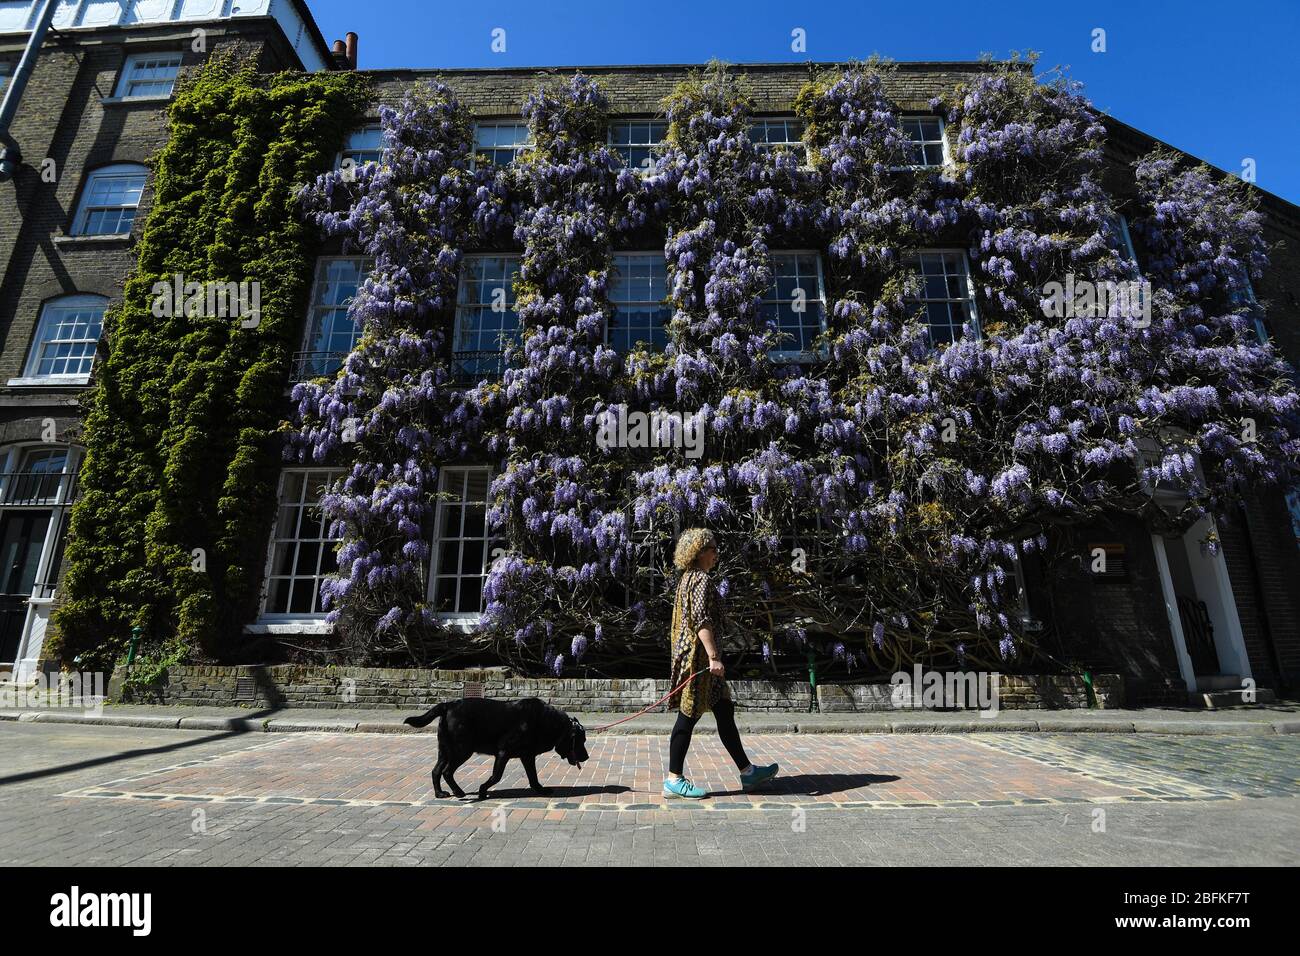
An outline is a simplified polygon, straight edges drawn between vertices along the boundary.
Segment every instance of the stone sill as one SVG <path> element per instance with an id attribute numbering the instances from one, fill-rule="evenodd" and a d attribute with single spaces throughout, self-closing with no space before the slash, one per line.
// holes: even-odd
<path id="1" fill-rule="evenodd" d="M 73 249 L 84 248 L 97 248 L 105 246 L 118 246 L 129 247 L 134 245 L 135 240 L 133 234 L 116 234 L 112 235 L 77 236 L 69 235 L 58 235 L 53 237 L 53 242 L 56 247 Z"/>
<path id="2" fill-rule="evenodd" d="M 246 625 L 243 630 L 245 634 L 262 635 L 327 635 L 333 633 L 334 626 L 321 619 L 300 619 L 296 620 L 265 620 Z"/>
<path id="3" fill-rule="evenodd" d="M 6 383 L 6 387 L 17 388 L 66 389 L 80 389 L 90 385 L 90 375 L 81 377 L 62 379 L 38 378 L 11 378 Z"/>
<path id="4" fill-rule="evenodd" d="M 120 97 L 116 96 L 102 97 L 100 101 L 102 106 L 143 106 L 157 108 L 166 104 L 172 100 L 172 94 L 166 96 L 132 97 Z"/>

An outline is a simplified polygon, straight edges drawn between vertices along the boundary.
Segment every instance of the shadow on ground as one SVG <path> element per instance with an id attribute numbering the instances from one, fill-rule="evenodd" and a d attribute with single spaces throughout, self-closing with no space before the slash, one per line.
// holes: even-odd
<path id="1" fill-rule="evenodd" d="M 779 777 L 770 784 L 757 790 L 747 792 L 741 789 L 714 792 L 712 796 L 730 796 L 746 794 L 798 795 L 815 796 L 832 794 L 864 788 L 875 784 L 896 782 L 902 778 L 896 775 L 865 774 L 801 774 Z"/>

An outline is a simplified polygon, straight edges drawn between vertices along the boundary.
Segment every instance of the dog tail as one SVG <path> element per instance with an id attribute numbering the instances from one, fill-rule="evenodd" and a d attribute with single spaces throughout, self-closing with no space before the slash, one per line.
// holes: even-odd
<path id="1" fill-rule="evenodd" d="M 421 728 L 427 726 L 436 718 L 442 717 L 448 706 L 448 702 L 440 702 L 422 715 L 409 717 L 404 720 L 405 724 L 415 728 Z"/>

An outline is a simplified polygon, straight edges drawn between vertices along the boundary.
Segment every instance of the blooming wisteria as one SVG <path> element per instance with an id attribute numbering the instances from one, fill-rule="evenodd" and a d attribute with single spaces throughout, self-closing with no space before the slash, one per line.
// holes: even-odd
<path id="1" fill-rule="evenodd" d="M 385 108 L 381 113 L 386 145 L 383 161 L 324 175 L 303 196 L 308 211 L 327 234 L 344 237 L 348 247 L 374 259 L 373 270 L 352 303 L 350 314 L 364 332 L 334 381 L 299 383 L 293 392 L 300 420 L 287 452 L 300 460 L 339 463 L 349 470 L 324 497 L 321 506 L 333 534 L 343 538 L 338 554 L 339 573 L 324 584 L 323 601 L 340 632 L 355 639 L 363 657 L 398 649 L 424 656 L 428 632 L 439 630 L 425 599 L 425 569 L 429 561 L 438 463 L 469 453 L 482 429 L 483 411 L 492 404 L 479 394 L 453 389 L 445 355 L 445 312 L 454 303 L 462 255 L 474 236 L 500 229 L 510 216 L 490 183 L 470 172 L 472 125 L 445 88 L 415 90 L 400 109 Z"/>
<path id="2" fill-rule="evenodd" d="M 1072 84 L 1013 65 L 993 69 L 930 108 L 946 120 L 946 164 L 919 162 L 884 66 L 864 63 L 815 78 L 796 100 L 806 151 L 756 143 L 744 80 L 717 66 L 690 78 L 664 103 L 669 133 L 650 170 L 625 169 L 606 136 L 610 106 L 596 83 L 581 75 L 542 87 L 523 107 L 534 145 L 509 167 L 472 163 L 471 116 L 443 87 L 419 92 L 382 116 L 388 144 L 380 164 L 322 178 L 307 193 L 313 219 L 376 262 L 351 311 L 365 333 L 335 381 L 302 385 L 292 453 L 351 469 L 322 504 L 341 538 L 338 576 L 324 587 L 335 623 L 368 656 L 494 655 L 541 671 L 650 672 L 663 661 L 672 578 L 667 556 L 679 529 L 708 525 L 722 541 L 718 576 L 742 670 L 803 667 L 809 654 L 838 669 L 878 673 L 912 662 L 1010 668 L 1033 659 L 1017 589 L 1024 558 L 1049 568 L 1078 558 L 1075 529 L 1104 518 L 1142 519 L 1174 530 L 1221 511 L 1248 488 L 1294 475 L 1300 453 L 1300 406 L 1291 372 L 1262 339 L 1248 280 L 1266 261 L 1248 190 L 1158 152 L 1137 164 L 1137 194 L 1121 206 L 1101 188 L 1105 126 Z M 474 635 L 442 628 L 427 599 L 438 469 L 465 460 L 493 467 L 488 521 L 496 546 L 486 575 L 482 624 Z M 506 250 L 521 256 L 513 291 L 519 329 L 503 341 L 504 374 L 467 381 L 450 373 L 447 339 L 463 255 Z M 610 336 L 628 321 L 621 251 L 663 248 L 661 301 L 640 306 L 663 319 L 660 343 Z M 597 440 L 603 426 L 626 411 L 687 416 L 703 430 L 697 455 L 671 443 L 624 446 Z M 1093 284 L 1150 281 L 1150 314 L 1138 317 L 1119 305 L 1052 312 L 1045 290 L 1074 276 Z M 1136 260 L 1122 241 L 1121 212 L 1141 245 Z"/>

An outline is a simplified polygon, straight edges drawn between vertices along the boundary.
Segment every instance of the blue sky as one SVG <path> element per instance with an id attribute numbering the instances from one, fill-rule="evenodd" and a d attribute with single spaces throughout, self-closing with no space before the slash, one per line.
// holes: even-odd
<path id="1" fill-rule="evenodd" d="M 1257 185 L 1300 205 L 1300 84 L 1294 66 L 1300 41 L 1300 4 L 1294 0 L 1231 2 L 1131 0 L 981 2 L 977 0 L 929 0 L 781 2 L 774 0 L 657 0 L 653 3 L 582 0 L 371 0 L 307 0 L 328 42 L 353 29 L 360 35 L 360 65 L 363 69 L 534 66 L 704 62 L 714 57 L 737 63 L 865 58 L 873 53 L 897 60 L 977 59 L 986 52 L 1003 58 L 1015 49 L 1040 52 L 1040 68 L 1066 66 L 1100 110 L 1228 171 L 1240 173 L 1244 159 L 1254 159 Z M 791 31 L 805 30 L 807 53 L 791 52 Z M 505 29 L 506 52 L 492 52 L 492 30 Z M 1105 30 L 1106 52 L 1092 52 L 1094 29 Z"/>

